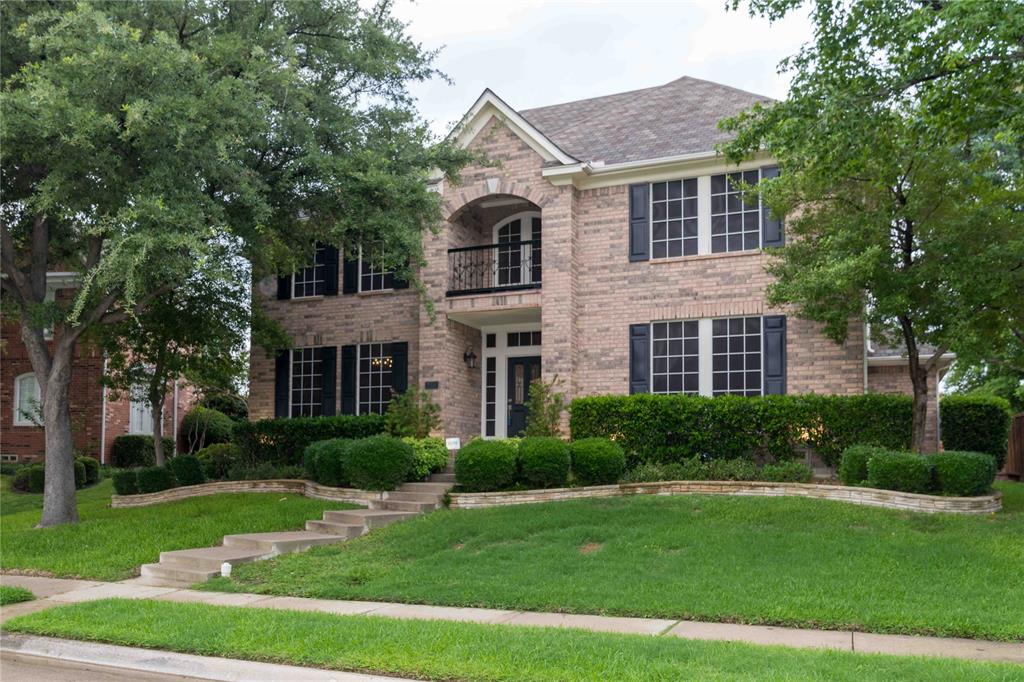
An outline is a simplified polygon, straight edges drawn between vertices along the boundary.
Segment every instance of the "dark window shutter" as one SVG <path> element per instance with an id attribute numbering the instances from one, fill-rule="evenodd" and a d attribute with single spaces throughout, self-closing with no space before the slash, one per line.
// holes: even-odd
<path id="1" fill-rule="evenodd" d="M 277 300 L 286 300 L 291 298 L 292 288 L 292 275 L 278 276 L 277 295 Z"/>
<path id="2" fill-rule="evenodd" d="M 337 248 L 332 246 L 324 246 L 324 295 L 329 296 L 333 296 L 338 294 L 339 258 L 339 252 Z"/>
<path id="3" fill-rule="evenodd" d="M 786 317 L 781 315 L 763 317 L 763 349 L 764 355 L 763 362 L 764 394 L 785 394 L 787 366 L 786 353 Z"/>
<path id="4" fill-rule="evenodd" d="M 357 347 L 353 344 L 341 347 L 341 414 L 356 414 Z"/>
<path id="5" fill-rule="evenodd" d="M 275 359 L 275 388 L 274 392 L 275 400 L 275 417 L 280 418 L 289 417 L 290 371 L 290 351 L 286 350 L 280 350 Z"/>
<path id="6" fill-rule="evenodd" d="M 403 393 L 408 389 L 408 342 L 396 342 L 391 344 L 392 370 L 392 390 L 393 394 Z"/>
<path id="7" fill-rule="evenodd" d="M 649 392 L 650 342 L 650 324 L 635 324 L 629 326 L 629 390 L 630 394 Z"/>
<path id="8" fill-rule="evenodd" d="M 342 290 L 343 294 L 354 294 L 359 292 L 359 263 L 358 259 L 354 260 L 346 260 L 343 263 L 343 286 Z"/>
<path id="9" fill-rule="evenodd" d="M 646 183 L 629 185 L 629 258 L 631 262 L 649 260 L 650 243 L 649 200 L 650 185 Z"/>
<path id="10" fill-rule="evenodd" d="M 337 348 L 333 346 L 320 348 L 321 358 L 321 377 L 322 396 L 321 415 L 326 416 L 332 416 L 336 414 L 337 378 Z"/>
<path id="11" fill-rule="evenodd" d="M 768 207 L 762 203 L 762 247 L 780 247 L 784 245 L 784 238 L 783 225 L 782 221 L 772 217 Z M 778 166 L 769 166 L 761 168 L 761 176 L 762 180 L 775 178 L 779 176 L 779 170 Z"/>

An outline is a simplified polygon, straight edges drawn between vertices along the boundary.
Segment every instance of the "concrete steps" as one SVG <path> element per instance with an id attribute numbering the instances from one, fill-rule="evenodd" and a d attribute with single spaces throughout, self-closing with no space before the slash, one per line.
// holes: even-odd
<path id="1" fill-rule="evenodd" d="M 430 476 L 429 479 L 430 482 L 440 482 L 449 483 L 453 485 L 456 481 L 454 472 L 444 472 L 440 473 L 436 473 Z"/>
<path id="2" fill-rule="evenodd" d="M 376 504 L 376 508 L 381 510 L 405 512 L 416 514 L 432 511 L 443 505 L 439 502 L 426 502 L 414 501 L 392 500 L 388 499 Z"/>
<path id="3" fill-rule="evenodd" d="M 234 547 L 261 551 L 273 555 L 288 553 L 295 551 L 301 551 L 313 546 L 339 542 L 337 534 L 316 533 L 308 529 L 304 531 L 275 532 L 232 535 L 225 536 L 223 541 L 224 547 Z"/>
<path id="4" fill-rule="evenodd" d="M 410 518 L 417 515 L 413 512 L 376 509 L 360 509 L 358 510 L 330 510 L 323 513 L 323 520 L 343 524 L 363 524 L 367 530 L 382 527 L 392 523 Z"/>

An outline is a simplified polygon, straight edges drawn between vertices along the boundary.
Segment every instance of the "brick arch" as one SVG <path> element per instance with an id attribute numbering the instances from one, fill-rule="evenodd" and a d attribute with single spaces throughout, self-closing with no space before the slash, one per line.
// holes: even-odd
<path id="1" fill-rule="evenodd" d="M 443 205 L 443 210 L 449 223 L 458 220 L 460 214 L 472 205 L 489 197 L 502 196 L 508 196 L 529 201 L 541 210 L 554 199 L 554 195 L 523 184 L 499 178 L 482 180 L 459 188 L 452 197 L 446 200 Z"/>

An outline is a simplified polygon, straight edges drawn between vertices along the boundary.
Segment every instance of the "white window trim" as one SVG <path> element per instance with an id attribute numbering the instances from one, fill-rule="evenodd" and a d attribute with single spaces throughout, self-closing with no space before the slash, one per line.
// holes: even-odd
<path id="1" fill-rule="evenodd" d="M 21 400 L 21 382 L 28 377 L 32 377 L 36 382 L 36 398 L 41 404 L 42 396 L 41 387 L 33 372 L 28 372 L 20 375 L 15 378 L 14 383 L 12 408 L 12 420 L 13 426 L 29 426 L 33 427 L 38 426 L 36 422 L 29 418 L 22 416 L 19 407 Z"/>
<path id="2" fill-rule="evenodd" d="M 324 294 L 300 295 L 296 293 L 296 285 L 297 287 L 296 274 L 299 269 L 305 270 L 311 267 L 315 268 L 317 266 L 316 257 L 318 252 L 326 247 L 321 246 L 317 246 L 314 251 L 313 262 L 311 266 L 309 265 L 293 270 L 291 278 L 291 299 L 309 299 L 322 298 Z M 320 266 L 326 271 L 326 264 Z M 326 282 L 326 278 L 321 281 Z M 315 279 L 315 270 L 314 272 L 314 281 Z"/>
<path id="3" fill-rule="evenodd" d="M 357 278 L 358 283 L 357 290 L 360 293 L 377 293 L 394 291 L 394 286 L 377 289 L 363 289 L 363 247 L 361 243 L 359 247 Z M 378 272 L 371 269 L 371 275 L 378 275 L 385 276 L 391 273 L 394 282 L 395 270 L 387 270 Z"/>
<path id="4" fill-rule="evenodd" d="M 508 376 L 508 359 L 516 357 L 524 357 L 541 356 L 543 365 L 543 333 L 541 346 L 529 346 L 507 347 L 507 336 L 508 332 L 526 332 L 543 331 L 539 322 L 490 326 L 481 328 L 481 364 L 482 372 L 486 372 L 486 358 L 491 357 L 495 358 L 496 367 L 495 382 L 495 435 L 485 436 L 486 430 L 486 381 L 484 376 L 481 380 L 479 434 L 484 439 L 501 439 L 507 437 Z M 496 344 L 494 348 L 486 348 L 486 336 L 491 333 L 496 334 Z"/>
<path id="5" fill-rule="evenodd" d="M 760 196 L 758 196 L 757 202 L 757 216 L 758 226 L 757 230 L 758 246 L 753 249 L 747 249 L 745 248 L 734 251 L 729 251 L 713 252 L 710 245 L 711 241 L 710 225 L 711 221 L 711 187 L 710 183 L 712 175 L 727 175 L 726 181 L 728 184 L 728 175 L 735 174 L 742 174 L 754 171 L 758 174 L 758 185 L 762 178 L 762 171 L 763 165 L 756 168 L 741 170 L 731 170 L 724 173 L 715 173 L 708 176 L 708 211 L 709 215 L 708 230 L 708 253 L 723 254 L 740 254 L 763 250 L 762 242 L 764 234 L 764 213 Z"/>
<path id="6" fill-rule="evenodd" d="M 761 337 L 761 393 L 763 397 L 765 384 L 764 373 L 765 369 L 764 354 L 764 315 L 751 314 L 723 316 L 711 318 L 696 318 L 698 325 L 698 383 L 699 387 L 698 396 L 713 397 L 713 333 L 712 324 L 714 320 L 719 319 L 758 317 L 761 321 L 760 333 Z M 648 389 L 653 395 L 654 359 L 653 347 L 654 339 L 654 325 L 661 323 L 694 321 L 695 317 L 681 319 L 664 319 L 652 320 L 648 326 L 648 353 L 649 357 L 648 378 Z M 683 392 L 665 393 L 659 395 L 675 395 Z"/>

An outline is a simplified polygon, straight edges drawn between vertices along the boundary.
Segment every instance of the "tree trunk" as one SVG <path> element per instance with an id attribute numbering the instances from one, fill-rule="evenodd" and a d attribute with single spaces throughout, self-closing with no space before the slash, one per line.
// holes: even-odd
<path id="1" fill-rule="evenodd" d="M 166 453 L 164 452 L 163 435 L 163 405 L 164 401 L 162 397 L 158 400 L 154 400 L 151 405 L 151 409 L 153 418 L 153 438 L 155 458 L 155 465 L 161 467 L 166 465 Z"/>
<path id="2" fill-rule="evenodd" d="M 930 450 L 926 439 L 927 425 L 928 393 L 928 371 L 916 362 L 910 368 L 910 373 L 913 392 L 912 441 L 911 447 L 913 451 L 920 453 Z"/>
<path id="3" fill-rule="evenodd" d="M 35 345 L 42 341 L 43 348 L 34 347 L 29 352 L 41 390 L 45 445 L 45 479 L 42 516 L 38 527 L 48 527 L 78 521 L 74 472 L 74 457 L 69 404 L 69 394 L 74 346 L 73 342 L 65 344 L 62 340 L 55 343 L 48 373 L 37 368 L 36 356 L 41 353 L 45 356 L 46 352 L 45 343 L 40 335 L 25 333 L 23 337 L 34 337 L 31 341 L 27 338 L 25 343 Z"/>

